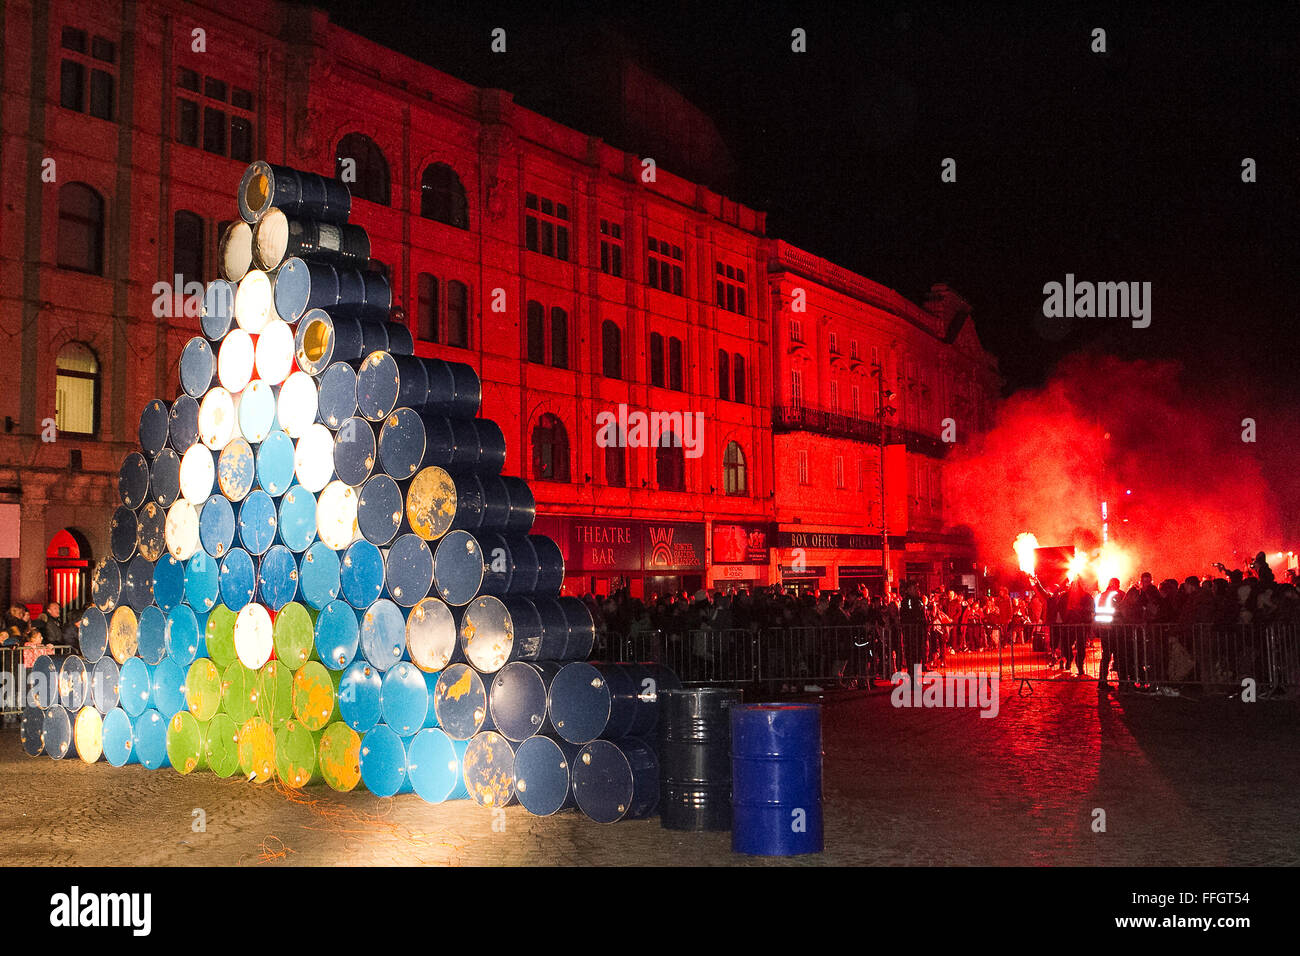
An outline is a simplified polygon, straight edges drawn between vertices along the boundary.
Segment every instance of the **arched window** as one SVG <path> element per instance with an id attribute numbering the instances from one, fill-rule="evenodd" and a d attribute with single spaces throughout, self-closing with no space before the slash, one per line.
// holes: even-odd
<path id="1" fill-rule="evenodd" d="M 421 189 L 421 216 L 462 229 L 469 228 L 465 189 L 455 171 L 445 164 L 437 163 L 426 168 L 422 176 Z"/>
<path id="2" fill-rule="evenodd" d="M 545 309 L 539 302 L 529 301 L 527 305 L 527 360 L 532 363 L 545 364 Z"/>
<path id="3" fill-rule="evenodd" d="M 60 187 L 57 247 L 57 262 L 60 267 L 97 275 L 103 275 L 104 227 L 105 205 L 99 193 L 84 183 L 72 182 Z"/>
<path id="4" fill-rule="evenodd" d="M 746 465 L 742 449 L 736 441 L 729 441 L 724 453 L 724 490 L 727 495 L 743 495 L 747 494 Z"/>
<path id="5" fill-rule="evenodd" d="M 189 282 L 203 282 L 204 272 L 204 222 L 197 214 L 179 209 L 174 215 L 173 256 L 173 272 L 182 276 L 182 287 Z"/>
<path id="6" fill-rule="evenodd" d="M 684 450 L 678 437 L 670 430 L 661 435 L 656 453 L 656 474 L 658 487 L 662 490 L 681 491 L 685 490 Z"/>
<path id="7" fill-rule="evenodd" d="M 626 458 L 625 439 L 622 433 L 616 431 L 618 441 L 605 447 L 604 451 L 605 463 L 605 478 L 607 485 L 615 487 L 624 487 L 626 483 Z"/>
<path id="8" fill-rule="evenodd" d="M 92 437 L 97 434 L 100 381 L 100 366 L 94 352 L 83 343 L 73 342 L 63 346 L 56 359 L 56 410 L 55 421 L 57 432 L 68 435 Z"/>
<path id="9" fill-rule="evenodd" d="M 345 183 L 350 190 L 353 197 L 384 205 L 390 205 L 390 177 L 388 164 L 377 144 L 365 134 L 349 133 L 340 140 L 336 153 L 336 167 L 335 178 Z"/>
<path id="10" fill-rule="evenodd" d="M 730 398 L 730 371 L 729 354 L 723 350 L 719 350 L 718 355 L 718 394 L 720 399 L 727 400 Z"/>
<path id="11" fill-rule="evenodd" d="M 733 364 L 734 381 L 733 400 L 738 403 L 743 403 L 746 401 L 745 374 L 745 361 L 743 356 L 738 353 L 734 355 Z"/>
<path id="12" fill-rule="evenodd" d="M 567 369 L 568 361 L 567 312 L 563 309 L 558 307 L 551 307 L 551 352 L 552 356 L 551 363 L 553 367 Z"/>
<path id="13" fill-rule="evenodd" d="M 604 376 L 616 379 L 622 379 L 621 368 L 622 351 L 621 340 L 621 330 L 617 324 L 610 320 L 602 322 L 602 363 Z"/>
<path id="14" fill-rule="evenodd" d="M 465 284 L 457 280 L 450 280 L 447 284 L 447 330 L 446 339 L 449 346 L 464 348 L 469 348 L 469 320 L 468 289 Z"/>
<path id="15" fill-rule="evenodd" d="M 569 482 L 569 446 L 567 433 L 562 422 L 554 414 L 546 413 L 541 416 L 532 432 L 533 475 L 535 479 L 565 482 Z"/>

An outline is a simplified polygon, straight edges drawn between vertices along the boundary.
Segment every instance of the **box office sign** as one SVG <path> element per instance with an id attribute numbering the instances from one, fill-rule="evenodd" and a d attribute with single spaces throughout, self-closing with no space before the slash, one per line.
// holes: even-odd
<path id="1" fill-rule="evenodd" d="M 751 565 L 766 564 L 769 560 L 770 527 L 766 525 L 720 522 L 715 522 L 712 531 L 712 558 L 714 564 L 747 564 Z"/>
<path id="2" fill-rule="evenodd" d="M 704 569 L 704 527 L 700 524 L 673 522 L 646 522 L 631 520 L 592 519 L 572 518 L 570 522 L 568 561 L 568 570 L 589 572 L 602 571 L 669 571 L 700 570 Z"/>
<path id="3" fill-rule="evenodd" d="M 824 549 L 835 550 L 880 550 L 882 541 L 880 534 L 837 533 L 833 532 L 776 531 L 776 547 L 781 548 Z M 906 546 L 906 536 L 890 534 L 889 539 L 891 548 L 901 548 Z"/>

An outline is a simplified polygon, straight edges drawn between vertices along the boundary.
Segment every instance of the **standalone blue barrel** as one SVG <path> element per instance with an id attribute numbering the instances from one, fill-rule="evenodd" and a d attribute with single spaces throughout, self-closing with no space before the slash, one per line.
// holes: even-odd
<path id="1" fill-rule="evenodd" d="M 505 807 L 515 801 L 514 778 L 514 746 L 502 735 L 493 731 L 484 731 L 474 736 L 468 743 L 463 760 L 463 775 L 468 794 L 481 806 L 491 808 Z"/>
<path id="2" fill-rule="evenodd" d="M 59 663 L 57 658 L 49 654 L 38 656 L 30 667 L 27 678 L 28 698 L 32 704 L 41 708 L 46 708 L 56 705 L 59 700 Z"/>
<path id="3" fill-rule="evenodd" d="M 340 565 L 339 554 L 320 541 L 316 541 L 305 551 L 301 562 L 299 584 L 303 598 L 310 607 L 320 610 L 339 597 L 341 592 Z"/>
<path id="4" fill-rule="evenodd" d="M 104 716 L 102 737 L 104 758 L 114 767 L 120 767 L 130 763 L 139 763 L 139 758 L 136 752 L 134 728 L 133 722 L 126 712 L 119 707 L 112 710 Z"/>
<path id="5" fill-rule="evenodd" d="M 407 770 L 408 761 L 405 743 L 402 738 L 386 725 L 380 723 L 364 735 L 361 742 L 360 763 L 362 781 L 371 792 L 378 796 L 385 797 L 412 791 L 412 785 Z"/>
<path id="6" fill-rule="evenodd" d="M 382 718 L 399 736 L 408 737 L 427 727 L 436 726 L 437 720 L 433 698 L 438 674 L 423 672 L 408 661 L 400 661 L 384 674 L 381 690 L 381 708 Z"/>
<path id="7" fill-rule="evenodd" d="M 198 424 L 199 406 L 195 398 L 186 394 L 180 396 L 172 403 L 169 414 L 169 444 L 179 457 L 199 441 L 199 428 Z"/>
<path id="8" fill-rule="evenodd" d="M 449 799 L 468 799 L 468 792 L 465 787 L 462 772 L 463 757 L 467 746 L 467 741 L 454 741 L 438 728 L 421 729 L 408 742 L 408 775 L 414 791 L 428 803 L 440 803 Z"/>
<path id="9" fill-rule="evenodd" d="M 625 738 L 619 741 L 595 740 L 583 746 L 574 762 L 572 775 L 575 800 L 583 813 L 595 822 L 612 823 L 625 819 L 638 819 L 654 814 L 659 798 L 659 768 L 653 748 L 644 741 L 634 738 Z"/>
<path id="10" fill-rule="evenodd" d="M 153 706 L 165 720 L 170 720 L 177 712 L 186 709 L 186 684 L 187 670 L 170 658 L 165 658 L 153 671 Z"/>
<path id="11" fill-rule="evenodd" d="M 205 337 L 218 342 L 229 330 L 234 320 L 234 300 L 236 289 L 235 283 L 228 280 L 219 278 L 208 283 L 205 289 L 200 321 L 200 325 Z"/>
<path id="12" fill-rule="evenodd" d="M 185 591 L 188 603 L 197 613 L 206 614 L 220 602 L 220 564 L 201 550 L 186 562 L 185 575 Z"/>
<path id="13" fill-rule="evenodd" d="M 105 654 L 95 664 L 90 675 L 90 701 L 102 715 L 106 715 L 119 706 L 120 683 L 119 668 L 112 656 Z"/>
<path id="14" fill-rule="evenodd" d="M 108 633 L 108 621 L 105 615 L 98 607 L 91 605 L 84 610 L 78 622 L 78 639 L 82 654 L 86 661 L 92 664 L 99 661 L 107 651 Z"/>
<path id="15" fill-rule="evenodd" d="M 185 598 L 185 576 L 186 568 L 184 563 L 176 559 L 169 553 L 164 552 L 159 558 L 154 568 L 153 592 L 155 601 L 161 610 L 168 611 L 184 603 Z"/>
<path id="16" fill-rule="evenodd" d="M 127 605 L 137 612 L 141 612 L 153 602 L 153 564 L 138 553 L 126 566 L 122 581 L 121 603 Z"/>
<path id="17" fill-rule="evenodd" d="M 360 628 L 356 609 L 343 600 L 332 600 L 323 607 L 315 622 L 315 642 L 317 653 L 322 663 L 331 670 L 340 671 L 347 667 L 356 657 L 359 646 Z"/>
<path id="18" fill-rule="evenodd" d="M 136 656 L 128 659 L 122 664 L 119 674 L 119 706 L 131 717 L 137 717 L 152 705 L 153 685 L 153 668 Z"/>
<path id="19" fill-rule="evenodd" d="M 252 555 L 263 556 L 277 538 L 279 524 L 278 510 L 274 501 L 267 492 L 259 488 L 250 492 L 240 506 L 237 523 L 239 540 L 242 547 Z"/>
<path id="20" fill-rule="evenodd" d="M 380 474 L 367 479 L 361 487 L 358 495 L 357 510 L 358 530 L 367 541 L 377 546 L 388 545 L 406 526 L 402 491 L 395 480 L 388 475 Z"/>
<path id="21" fill-rule="evenodd" d="M 357 608 L 366 608 L 379 599 L 384 587 L 384 560 L 379 548 L 365 539 L 353 543 L 343 553 L 340 570 L 341 589 L 344 599 Z"/>
<path id="22" fill-rule="evenodd" d="M 493 729 L 490 712 L 487 688 L 480 674 L 467 664 L 454 662 L 442 671 L 435 685 L 434 706 L 439 726 L 454 740 L 468 740 L 481 731 Z"/>
<path id="23" fill-rule="evenodd" d="M 166 628 L 167 656 L 179 666 L 187 669 L 199 656 L 206 656 L 205 631 L 207 615 L 198 616 L 190 606 L 182 604 L 173 608 L 167 613 Z"/>
<path id="24" fill-rule="evenodd" d="M 176 501 L 180 494 L 180 456 L 175 450 L 165 446 L 152 461 L 150 467 L 150 478 L 149 499 L 162 509 L 168 508 Z"/>
<path id="25" fill-rule="evenodd" d="M 348 363 L 343 361 L 336 361 L 326 367 L 318 380 L 319 391 L 318 406 L 319 419 L 331 430 L 338 430 L 343 422 L 356 414 L 356 373 Z"/>
<path id="26" fill-rule="evenodd" d="M 460 606 L 468 604 L 479 592 L 485 570 L 483 553 L 476 539 L 466 531 L 451 531 L 440 540 L 434 553 L 434 580 L 438 596 L 449 605 Z"/>
<path id="27" fill-rule="evenodd" d="M 171 766 L 166 747 L 168 721 L 157 709 L 148 709 L 135 720 L 135 752 L 139 761 L 146 769 L 155 770 Z"/>
<path id="28" fill-rule="evenodd" d="M 217 465 L 218 484 L 225 496 L 232 502 L 241 501 L 245 498 L 253 487 L 255 476 L 255 460 L 253 450 L 248 440 L 242 437 L 236 437 L 221 450 Z"/>
<path id="29" fill-rule="evenodd" d="M 272 611 L 278 611 L 295 598 L 298 587 L 298 576 L 297 562 L 293 552 L 283 545 L 273 545 L 261 560 L 258 575 L 258 601 Z"/>
<path id="30" fill-rule="evenodd" d="M 341 718 L 355 731 L 364 734 L 376 726 L 381 716 L 382 674 L 377 668 L 363 660 L 355 660 L 344 670 L 339 687 L 339 710 Z"/>
<path id="31" fill-rule="evenodd" d="M 119 469 L 118 484 L 119 497 L 123 506 L 133 510 L 141 506 L 147 497 L 150 474 L 148 460 L 139 452 L 133 452 L 127 455 Z"/>
<path id="32" fill-rule="evenodd" d="M 281 500 L 279 514 L 279 532 L 281 541 L 295 553 L 305 551 L 316 537 L 317 523 L 316 510 L 318 501 L 314 495 L 300 484 L 295 484 L 286 491 Z"/>
<path id="33" fill-rule="evenodd" d="M 22 710 L 20 720 L 20 742 L 24 752 L 30 756 L 38 756 L 44 752 L 45 743 L 44 736 L 45 710 L 37 706 L 24 706 Z"/>
<path id="34" fill-rule="evenodd" d="M 119 506 L 115 510 L 109 526 L 110 552 L 116 561 L 127 562 L 135 555 L 138 538 L 138 521 L 135 511 L 125 506 Z"/>
<path id="35" fill-rule="evenodd" d="M 166 617 L 157 606 L 148 606 L 142 611 L 139 618 L 137 633 L 138 637 L 137 654 L 148 665 L 155 666 L 161 662 L 167 653 L 166 637 L 167 627 Z"/>
<path id="36" fill-rule="evenodd" d="M 205 394 L 213 383 L 216 373 L 216 353 L 210 343 L 200 335 L 189 340 L 183 348 L 180 363 L 180 383 L 185 393 L 192 398 L 199 399 Z"/>
<path id="37" fill-rule="evenodd" d="M 235 518 L 231 502 L 222 494 L 214 494 L 209 497 L 204 504 L 200 513 L 200 541 L 204 551 L 212 557 L 220 559 L 225 556 L 232 546 L 235 532 Z"/>
<path id="38" fill-rule="evenodd" d="M 412 607 L 431 592 L 434 570 L 433 556 L 427 543 L 416 534 L 409 533 L 397 536 L 385 555 L 385 577 L 387 592 L 394 602 L 406 608 Z"/>
<path id="39" fill-rule="evenodd" d="M 89 673 L 85 660 L 76 654 L 69 654 L 63 658 L 59 671 L 59 704 L 68 709 L 75 715 L 86 703 L 89 692 Z"/>
<path id="40" fill-rule="evenodd" d="M 256 570 L 251 556 L 241 548 L 232 548 L 220 564 L 220 586 L 221 602 L 236 613 L 253 600 L 256 592 Z"/>
<path id="41" fill-rule="evenodd" d="M 821 711 L 819 703 L 759 703 L 731 707 L 733 820 L 732 825 L 732 849 L 737 853 L 780 856 L 822 852 L 823 846 Z"/>
<path id="42" fill-rule="evenodd" d="M 405 615 L 399 606 L 386 599 L 380 599 L 370 605 L 362 616 L 360 630 L 360 642 L 361 650 L 367 660 L 382 672 L 407 657 L 406 650 L 406 626 Z"/>
<path id="43" fill-rule="evenodd" d="M 514 661 L 501 668 L 491 680 L 490 705 L 496 729 L 511 741 L 517 743 L 537 734 L 553 734 L 554 730 L 548 718 L 548 697 L 550 685 L 561 666 L 553 662 Z"/>
<path id="44" fill-rule="evenodd" d="M 293 440 L 282 429 L 274 429 L 260 445 L 256 457 L 256 475 L 258 486 L 273 498 L 284 494 L 293 483 L 295 446 Z"/>
<path id="45" fill-rule="evenodd" d="M 547 816 L 573 806 L 572 771 L 580 749 L 577 745 L 543 736 L 536 735 L 521 741 L 514 757 L 515 793 L 520 802 L 530 814 Z"/>
<path id="46" fill-rule="evenodd" d="M 335 472 L 339 480 L 358 488 L 373 474 L 377 453 L 377 440 L 373 425 L 365 418 L 354 416 L 344 420 L 337 430 L 333 452 Z"/>
<path id="47" fill-rule="evenodd" d="M 76 752 L 73 737 L 73 720 L 68 711 L 62 706 L 53 706 L 45 709 L 42 730 L 45 753 L 53 759 L 62 759 L 66 756 L 75 756 Z"/>

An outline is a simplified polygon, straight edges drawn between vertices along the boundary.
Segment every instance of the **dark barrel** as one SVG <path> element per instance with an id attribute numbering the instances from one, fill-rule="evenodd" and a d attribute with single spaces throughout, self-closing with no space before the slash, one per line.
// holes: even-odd
<path id="1" fill-rule="evenodd" d="M 24 706 L 21 713 L 20 724 L 20 742 L 24 752 L 31 756 L 39 756 L 45 749 L 44 733 L 45 711 L 37 706 Z"/>
<path id="2" fill-rule="evenodd" d="M 61 706 L 52 706 L 46 709 L 43 727 L 44 744 L 46 753 L 54 759 L 62 759 L 66 756 L 75 756 L 76 752 L 73 737 L 73 722 L 67 710 Z"/>
<path id="3" fill-rule="evenodd" d="M 92 604 L 83 611 L 78 623 L 78 642 L 83 656 L 88 663 L 93 664 L 100 660 L 107 651 L 108 625 L 104 612 Z"/>
<path id="4" fill-rule="evenodd" d="M 173 401 L 169 411 L 169 444 L 180 457 L 199 441 L 199 404 L 195 398 L 187 394 L 183 394 Z"/>
<path id="5" fill-rule="evenodd" d="M 560 635 L 563 635 L 563 652 L 556 660 L 575 661 L 585 660 L 590 656 L 595 637 L 594 626 L 590 612 L 582 602 L 575 598 L 554 598 L 534 595 L 531 600 L 541 617 L 544 631 L 551 636 L 555 646 L 560 646 Z"/>
<path id="6" fill-rule="evenodd" d="M 163 400 L 156 398 L 148 402 L 140 415 L 138 434 L 142 450 L 151 459 L 156 457 L 166 445 L 168 434 L 170 405 Z"/>
<path id="7" fill-rule="evenodd" d="M 365 540 L 377 546 L 388 545 L 402 530 L 404 525 L 403 498 L 402 492 L 396 481 L 388 475 L 378 474 L 367 479 L 360 489 L 357 501 L 357 528 Z"/>
<path id="8" fill-rule="evenodd" d="M 462 606 L 469 603 L 479 591 L 484 572 L 483 556 L 477 540 L 467 532 L 453 531 L 442 537 L 434 554 L 434 583 L 439 597 L 449 605 Z"/>
<path id="9" fill-rule="evenodd" d="M 333 453 L 335 472 L 339 480 L 354 487 L 359 487 L 370 477 L 375 468 L 377 453 L 377 440 L 373 423 L 356 415 L 341 422 L 336 431 Z"/>
<path id="10" fill-rule="evenodd" d="M 489 699 L 486 685 L 478 672 L 465 663 L 452 663 L 441 671 L 434 688 L 434 707 L 439 726 L 454 740 L 469 740 L 481 731 L 492 729 L 493 725 L 489 708 Z"/>
<path id="11" fill-rule="evenodd" d="M 180 361 L 180 381 L 182 388 L 187 395 L 197 400 L 204 395 L 212 384 L 216 374 L 216 352 L 206 338 L 198 336 L 189 340 L 183 348 Z"/>
<path id="12" fill-rule="evenodd" d="M 346 185 L 337 180 L 279 165 L 273 165 L 260 160 L 251 164 L 242 175 L 239 186 L 237 200 L 241 218 L 249 224 L 256 223 L 274 206 L 288 215 L 303 216 L 331 223 L 346 223 L 351 209 L 351 195 Z"/>
<path id="13" fill-rule="evenodd" d="M 167 512 L 163 508 L 151 500 L 146 502 L 137 514 L 137 553 L 150 562 L 157 562 L 165 552 L 165 525 Z"/>
<path id="14" fill-rule="evenodd" d="M 89 685 L 89 700 L 101 715 L 106 715 L 119 705 L 120 678 L 118 665 L 112 656 L 106 654 L 96 662 L 90 674 Z"/>
<path id="15" fill-rule="evenodd" d="M 388 594 L 394 602 L 403 607 L 410 608 L 429 595 L 433 582 L 433 557 L 428 545 L 423 539 L 413 534 L 407 533 L 398 536 L 385 553 L 385 581 Z"/>
<path id="16" fill-rule="evenodd" d="M 371 244 L 365 229 L 355 224 L 327 222 L 300 216 L 290 216 L 277 207 L 269 208 L 254 227 L 252 234 L 252 251 L 259 268 L 271 272 L 286 258 L 295 257 L 337 265 L 364 268 L 370 258 Z"/>
<path id="17" fill-rule="evenodd" d="M 138 523 L 135 512 L 129 507 L 119 506 L 115 510 L 110 523 L 110 551 L 114 559 L 120 562 L 127 562 L 134 556 L 138 538 Z"/>
<path id="18" fill-rule="evenodd" d="M 535 515 L 535 503 L 531 491 L 522 479 L 477 469 L 457 469 L 450 471 L 435 465 L 417 471 L 406 492 L 406 515 L 413 531 L 427 540 L 435 540 L 450 530 L 464 530 L 476 533 L 497 532 L 508 535 L 523 535 L 531 528 Z"/>
<path id="19" fill-rule="evenodd" d="M 517 743 L 537 734 L 554 735 L 554 730 L 547 717 L 549 686 L 561 666 L 554 662 L 513 661 L 503 666 L 491 680 L 490 703 L 496 729 L 508 739 Z"/>
<path id="20" fill-rule="evenodd" d="M 471 798 L 481 806 L 492 808 L 504 807 L 514 802 L 514 747 L 504 736 L 493 731 L 484 731 L 474 736 L 469 742 L 463 758 L 463 772 L 465 784 Z"/>
<path id="21" fill-rule="evenodd" d="M 514 595 L 533 595 L 552 596 L 557 594 L 563 582 L 564 562 L 559 548 L 550 538 L 543 535 L 523 535 L 508 537 L 495 533 L 480 533 L 478 537 L 486 567 L 481 593 L 499 596 Z"/>
<path id="22" fill-rule="evenodd" d="M 219 341 L 230 329 L 234 321 L 234 304 L 236 288 L 235 282 L 224 279 L 217 279 L 208 283 L 205 290 L 200 319 L 201 330 L 206 337 L 214 341 Z"/>
<path id="23" fill-rule="evenodd" d="M 127 565 L 122 581 L 121 602 L 138 612 L 153 603 L 153 578 L 154 564 L 138 554 Z"/>
<path id="24" fill-rule="evenodd" d="M 597 738 L 616 739 L 626 736 L 642 736 L 653 741 L 659 715 L 657 694 L 661 690 L 681 688 L 680 682 L 672 671 L 655 664 L 619 664 L 574 662 L 564 666 L 552 682 L 550 692 L 550 717 L 559 735 L 573 743 L 585 743 Z"/>
<path id="25" fill-rule="evenodd" d="M 819 703 L 760 703 L 735 705 L 730 710 L 732 749 L 732 851 L 757 855 L 791 855 L 823 851 L 821 714 Z"/>
<path id="26" fill-rule="evenodd" d="M 537 661 L 541 660 L 560 661 L 567 652 L 568 628 L 562 623 L 557 631 L 549 629 L 534 603 L 528 598 L 479 596 L 466 608 L 461 625 L 461 640 L 466 659 L 483 673 L 493 673 L 511 661 L 520 660 Z"/>
<path id="27" fill-rule="evenodd" d="M 356 414 L 356 371 L 346 362 L 334 362 L 326 367 L 320 374 L 318 380 L 318 417 L 330 430 L 337 430 L 342 423 Z"/>
<path id="28" fill-rule="evenodd" d="M 728 688 L 663 689 L 659 695 L 660 819 L 665 829 L 697 831 L 730 829 L 732 816 L 730 711 L 742 701 L 740 691 Z"/>
<path id="29" fill-rule="evenodd" d="M 387 321 L 391 306 L 391 289 L 386 277 L 377 272 L 352 268 L 339 268 L 320 262 L 311 262 L 295 257 L 286 260 L 276 272 L 273 293 L 276 312 L 287 322 L 296 322 L 312 309 L 323 309 L 336 318 L 347 316 L 380 322 Z"/>
<path id="30" fill-rule="evenodd" d="M 644 741 L 634 738 L 626 738 L 618 741 L 596 740 L 583 746 L 575 760 L 572 774 L 574 795 L 580 810 L 592 820 L 601 823 L 612 823 L 625 819 L 638 819 L 654 814 L 659 798 L 659 776 L 658 763 L 653 748 Z"/>
<path id="31" fill-rule="evenodd" d="M 150 475 L 149 500 L 164 510 L 170 507 L 180 495 L 180 456 L 172 447 L 164 447 L 150 465 Z"/>
<path id="32" fill-rule="evenodd" d="M 523 740 L 516 749 L 514 762 L 515 782 L 514 787 L 517 798 L 530 814 L 546 816 L 574 806 L 572 783 L 572 769 L 580 749 L 578 745 L 538 735 Z"/>
<path id="33" fill-rule="evenodd" d="M 403 406 L 421 408 L 425 405 L 428 394 L 428 378 L 425 360 L 407 355 L 395 355 L 385 350 L 370 352 L 360 363 L 357 372 L 358 407 L 362 415 L 373 421 L 379 422 L 396 407 Z"/>
<path id="34" fill-rule="evenodd" d="M 59 670 L 58 688 L 60 705 L 70 710 L 74 714 L 86 704 L 89 691 L 89 673 L 84 658 L 74 654 L 69 654 L 63 658 Z"/>
<path id="35" fill-rule="evenodd" d="M 404 325 L 381 318 L 359 318 L 342 313 L 337 309 L 329 311 L 314 307 L 307 311 L 298 322 L 295 334 L 295 357 L 300 369 L 314 375 L 320 374 L 330 366 L 341 362 L 360 363 L 369 353 L 385 351 L 410 356 L 414 349 L 412 336 Z"/>
<path id="36" fill-rule="evenodd" d="M 92 603 L 105 614 L 109 614 L 117 608 L 121 599 L 122 582 L 124 570 L 123 566 L 109 557 L 95 566 L 92 572 L 91 583 Z"/>
<path id="37" fill-rule="evenodd" d="M 137 451 L 127 455 L 119 469 L 118 484 L 119 497 L 124 507 L 135 510 L 147 499 L 150 473 L 147 459 Z"/>
<path id="38" fill-rule="evenodd" d="M 409 408 L 401 407 L 384 417 L 379 436 L 380 464 L 384 472 L 398 479 L 410 479 L 422 468 L 437 466 L 447 469 L 472 468 L 499 472 L 505 461 L 504 437 L 499 427 L 486 419 L 458 418 L 423 414 Z"/>

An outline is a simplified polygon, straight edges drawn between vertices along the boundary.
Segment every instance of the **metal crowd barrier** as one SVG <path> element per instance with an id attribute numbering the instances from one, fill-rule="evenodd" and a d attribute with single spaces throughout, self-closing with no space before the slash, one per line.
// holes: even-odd
<path id="1" fill-rule="evenodd" d="M 17 715 L 28 702 L 29 677 L 37 657 L 47 655 L 62 657 L 70 653 L 72 649 L 69 645 L 23 645 L 0 646 L 0 716 Z"/>

